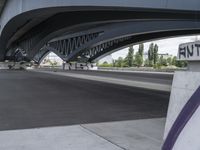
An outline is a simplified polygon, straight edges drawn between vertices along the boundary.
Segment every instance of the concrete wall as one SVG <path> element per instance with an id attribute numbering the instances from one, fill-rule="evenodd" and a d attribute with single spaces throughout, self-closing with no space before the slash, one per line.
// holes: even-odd
<path id="1" fill-rule="evenodd" d="M 200 72 L 184 71 L 177 71 L 174 76 L 174 78 L 172 88 L 169 105 L 167 119 L 164 138 L 165 139 L 169 131 L 177 117 L 186 103 L 190 98 L 199 86 L 200 84 Z M 199 129 L 200 125 L 200 108 L 198 108 L 198 109 L 189 121 L 179 136 L 177 141 L 175 145 L 174 146 L 173 150 L 190 150 L 188 149 L 195 150 L 199 150 L 200 148 L 200 141 L 199 143 L 200 131 Z"/>

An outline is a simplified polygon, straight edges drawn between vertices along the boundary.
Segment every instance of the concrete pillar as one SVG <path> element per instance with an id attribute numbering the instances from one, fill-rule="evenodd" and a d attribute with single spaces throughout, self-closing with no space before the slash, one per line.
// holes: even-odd
<path id="1" fill-rule="evenodd" d="M 200 129 L 199 131 L 200 123 L 200 107 L 199 109 L 200 103 L 200 40 L 195 42 L 185 43 L 179 45 L 179 48 L 177 58 L 180 60 L 185 60 L 189 62 L 188 66 L 188 70 L 184 71 L 177 71 L 174 76 L 171 93 L 166 123 L 164 137 L 165 141 L 163 145 L 162 150 L 189 150 L 187 149 L 196 150 L 200 150 L 200 144 L 199 140 L 200 136 Z"/>
<path id="2" fill-rule="evenodd" d="M 189 62 L 188 69 L 187 71 L 176 71 L 174 76 L 171 93 L 170 98 L 166 123 L 164 136 L 164 140 L 165 140 L 169 133 L 171 128 L 185 105 L 198 88 L 200 85 L 200 62 L 194 61 L 193 62 Z M 199 150 L 200 148 L 200 141 L 199 143 L 200 135 L 200 128 L 199 130 L 200 124 L 200 108 L 198 108 L 194 113 L 191 119 L 190 117 L 188 122 L 184 127 L 177 139 L 173 147 L 173 150 L 189 150 L 187 149 L 195 150 Z M 191 111 L 193 111 L 192 108 Z"/>

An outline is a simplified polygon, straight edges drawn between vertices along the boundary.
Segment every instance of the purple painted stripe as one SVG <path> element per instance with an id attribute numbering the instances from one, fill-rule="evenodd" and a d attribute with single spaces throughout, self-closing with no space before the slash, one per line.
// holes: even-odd
<path id="1" fill-rule="evenodd" d="M 174 145 L 176 142 L 178 137 L 190 119 L 195 112 L 198 108 L 200 104 L 200 86 L 185 105 L 177 118 L 174 123 L 168 134 L 168 135 L 163 145 L 162 150 L 172 150 Z"/>

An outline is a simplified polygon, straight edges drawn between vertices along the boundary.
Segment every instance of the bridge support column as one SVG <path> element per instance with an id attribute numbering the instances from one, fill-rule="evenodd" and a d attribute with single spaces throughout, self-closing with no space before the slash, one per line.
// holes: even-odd
<path id="1" fill-rule="evenodd" d="M 199 126 L 200 128 L 200 107 L 199 109 L 200 101 L 200 61 L 189 60 L 188 66 L 188 70 L 184 71 L 176 71 L 174 76 L 171 93 L 166 123 L 165 128 L 164 139 L 165 141 L 162 150 L 186 150 L 190 149 L 194 150 L 198 150 L 200 149 L 200 145 L 199 141 L 200 133 Z M 186 57 L 189 55 L 183 55 Z"/>

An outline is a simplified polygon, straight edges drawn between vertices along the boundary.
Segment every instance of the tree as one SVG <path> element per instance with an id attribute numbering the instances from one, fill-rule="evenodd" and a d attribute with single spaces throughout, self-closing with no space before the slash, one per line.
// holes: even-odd
<path id="1" fill-rule="evenodd" d="M 188 61 L 176 61 L 176 66 L 182 68 L 182 67 L 186 67 L 188 63 L 186 62 Z"/>
<path id="2" fill-rule="evenodd" d="M 129 67 L 132 67 L 134 62 L 134 51 L 133 46 L 130 46 L 129 49 L 128 53 L 124 61 L 124 64 Z"/>
<path id="3" fill-rule="evenodd" d="M 164 57 L 163 59 L 163 56 L 160 56 L 159 61 L 160 62 L 158 62 L 160 66 L 167 66 L 167 61 Z"/>
<path id="4" fill-rule="evenodd" d="M 123 63 L 124 61 L 122 57 L 119 57 L 116 61 L 116 66 L 119 67 L 123 67 Z"/>
<path id="5" fill-rule="evenodd" d="M 176 66 L 176 61 L 177 57 L 175 55 L 172 59 L 172 65 Z"/>
<path id="6" fill-rule="evenodd" d="M 145 67 L 148 67 L 149 65 L 149 59 L 145 59 L 144 64 Z"/>
<path id="7" fill-rule="evenodd" d="M 106 61 L 103 62 L 103 63 L 98 66 L 103 67 L 111 67 L 113 66 Z"/>
<path id="8" fill-rule="evenodd" d="M 113 58 L 112 63 L 112 67 L 116 67 L 116 62 Z"/>
<path id="9" fill-rule="evenodd" d="M 143 56 L 144 50 L 144 44 L 142 43 L 143 44 L 139 44 L 139 48 L 138 51 L 141 56 Z"/>
<path id="10" fill-rule="evenodd" d="M 152 66 L 153 64 L 153 58 L 154 44 L 152 42 L 149 46 L 148 54 L 149 66 Z"/>
<path id="11" fill-rule="evenodd" d="M 139 52 L 137 52 L 135 56 L 135 61 L 137 66 L 140 67 L 141 67 L 143 63 L 143 59 Z"/>
<path id="12" fill-rule="evenodd" d="M 169 57 L 167 59 L 167 63 L 170 67 L 172 64 L 172 59 L 173 58 Z"/>
<path id="13" fill-rule="evenodd" d="M 142 58 L 142 63 L 143 65 L 143 61 L 144 49 L 144 44 L 139 44 L 138 54 L 139 52 L 139 54 Z"/>
<path id="14" fill-rule="evenodd" d="M 48 60 L 48 61 L 52 68 L 55 68 L 53 67 L 57 66 L 58 63 L 54 60 L 55 61 Z"/>
<path id="15" fill-rule="evenodd" d="M 153 59 L 154 65 L 156 65 L 158 61 L 158 45 L 156 43 L 153 50 Z"/>
<path id="16" fill-rule="evenodd" d="M 172 59 L 172 65 L 179 67 L 186 67 L 188 63 L 186 62 L 188 61 L 177 61 L 177 57 L 175 55 Z"/>

